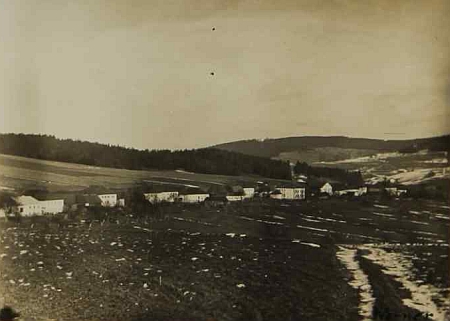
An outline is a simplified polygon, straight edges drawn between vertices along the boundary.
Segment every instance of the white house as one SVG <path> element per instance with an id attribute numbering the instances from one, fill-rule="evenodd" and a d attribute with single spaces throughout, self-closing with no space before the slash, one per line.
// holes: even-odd
<path id="1" fill-rule="evenodd" d="M 13 198 L 17 205 L 17 212 L 22 216 L 26 216 L 41 215 L 42 213 L 42 208 L 40 203 L 41 202 L 36 199 L 30 196 L 19 196 Z"/>
<path id="2" fill-rule="evenodd" d="M 407 190 L 398 189 L 397 187 L 392 187 L 390 188 L 385 188 L 385 191 L 391 196 L 399 196 L 407 193 Z"/>
<path id="3" fill-rule="evenodd" d="M 334 194 L 339 196 L 352 194 L 355 196 L 361 196 L 368 193 L 366 192 L 368 191 L 367 187 L 358 187 L 360 188 L 350 189 L 340 190 L 335 192 Z"/>
<path id="4" fill-rule="evenodd" d="M 178 192 L 160 192 L 158 193 L 145 193 L 144 196 L 149 202 L 153 204 L 157 203 L 166 202 L 173 202 L 178 198 L 179 194 Z"/>
<path id="5" fill-rule="evenodd" d="M 244 187 L 243 189 L 244 193 L 244 197 L 247 198 L 253 198 L 255 193 L 255 188 L 251 187 Z"/>
<path id="6" fill-rule="evenodd" d="M 98 197 L 100 198 L 101 202 L 101 206 L 106 207 L 113 207 L 117 205 L 117 194 L 99 194 Z"/>
<path id="7" fill-rule="evenodd" d="M 34 198 L 30 196 L 19 196 L 12 199 L 17 203 L 16 209 L 21 216 L 29 216 L 47 214 L 53 214 L 62 213 L 64 210 L 64 199 L 50 200 L 45 200 L 41 201 Z"/>
<path id="8" fill-rule="evenodd" d="M 57 200 L 49 200 L 39 201 L 41 208 L 42 213 L 47 214 L 53 214 L 62 213 L 64 210 L 64 201 L 63 199 L 59 199 Z"/>
<path id="9" fill-rule="evenodd" d="M 326 183 L 320 188 L 320 192 L 323 193 L 325 193 L 331 196 L 333 193 L 333 189 L 331 184 L 327 182 L 328 183 Z"/>
<path id="10" fill-rule="evenodd" d="M 184 203 L 201 203 L 205 201 L 205 199 L 209 197 L 211 195 L 207 194 L 187 194 L 183 195 L 179 195 L 179 200 Z"/>
<path id="11" fill-rule="evenodd" d="M 296 200 L 300 200 L 305 199 L 306 195 L 306 189 L 303 187 L 279 187 L 275 189 L 281 193 L 281 199 Z"/>
<path id="12" fill-rule="evenodd" d="M 242 201 L 245 197 L 245 196 L 229 195 L 225 197 L 227 198 L 226 199 L 231 202 Z"/>

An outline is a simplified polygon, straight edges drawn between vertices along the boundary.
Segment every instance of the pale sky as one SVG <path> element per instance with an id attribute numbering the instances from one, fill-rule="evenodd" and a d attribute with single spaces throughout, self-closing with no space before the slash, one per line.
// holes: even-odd
<path id="1" fill-rule="evenodd" d="M 357 137 L 400 139 L 433 136 L 450 132 L 450 0 L 354 0 L 229 0 L 41 0 L 0 0 L 0 132 L 46 133 L 59 137 L 96 141 L 140 148 L 192 148 L 241 139 L 312 135 L 343 135 Z"/>

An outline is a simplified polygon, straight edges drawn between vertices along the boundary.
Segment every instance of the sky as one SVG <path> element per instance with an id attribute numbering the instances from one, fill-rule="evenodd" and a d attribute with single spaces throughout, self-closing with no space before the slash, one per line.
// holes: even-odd
<path id="1" fill-rule="evenodd" d="M 41 0 L 0 0 L 0 132 L 37 133 L 146 149 L 178 149 L 202 147 L 236 140 L 311 135 L 336 135 L 389 139 L 418 138 L 450 133 L 450 1 L 446 0 L 275 0 Z"/>

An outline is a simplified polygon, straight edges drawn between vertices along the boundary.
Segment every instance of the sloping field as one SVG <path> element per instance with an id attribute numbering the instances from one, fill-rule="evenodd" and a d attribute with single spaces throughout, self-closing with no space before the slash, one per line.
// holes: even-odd
<path id="1" fill-rule="evenodd" d="M 418 184 L 428 180 L 437 179 L 450 179 L 450 170 L 448 162 L 448 157 L 446 152 L 430 152 L 425 150 L 416 153 L 406 154 L 396 152 L 386 153 L 379 153 L 375 155 L 352 158 L 336 161 L 323 161 L 312 164 L 315 166 L 336 167 L 351 170 L 360 170 L 366 180 L 372 183 L 383 181 L 385 177 L 396 180 L 400 183 L 405 184 Z"/>
<path id="2" fill-rule="evenodd" d="M 144 183 L 157 184 L 173 188 L 178 187 L 198 187 L 206 189 L 213 186 L 223 186 L 229 184 L 253 184 L 262 178 L 256 177 L 213 175 L 206 174 L 190 173 L 182 170 L 170 171 L 142 171 L 108 168 L 68 163 L 40 160 L 0 154 L 0 186 L 4 189 L 16 189 L 44 187 L 51 191 L 80 190 L 93 185 L 97 185 L 115 189 L 127 188 L 137 184 Z M 264 180 L 274 182 L 283 182 L 280 180 Z"/>
<path id="3" fill-rule="evenodd" d="M 349 148 L 327 147 L 320 147 L 318 148 L 286 152 L 282 152 L 273 159 L 288 160 L 294 162 L 300 161 L 301 162 L 313 163 L 322 161 L 327 162 L 332 162 L 364 157 L 369 157 L 376 154 L 380 151 L 368 149 L 353 149 Z"/>

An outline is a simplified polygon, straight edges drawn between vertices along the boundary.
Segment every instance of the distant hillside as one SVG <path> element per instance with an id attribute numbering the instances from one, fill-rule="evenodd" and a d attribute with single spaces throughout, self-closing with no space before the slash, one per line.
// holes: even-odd
<path id="1" fill-rule="evenodd" d="M 83 141 L 77 141 L 69 139 L 59 139 L 53 136 L 43 135 L 11 134 L 0 134 L 0 153 L 39 159 L 98 166 L 138 170 L 172 170 L 179 169 L 199 173 L 230 175 L 257 175 L 270 178 L 285 179 L 290 179 L 291 172 L 288 162 L 253 156 L 212 148 L 173 151 L 167 150 L 140 150 Z"/>
<path id="2" fill-rule="evenodd" d="M 339 136 L 326 137 L 316 136 L 291 137 L 275 139 L 257 140 L 244 140 L 216 145 L 211 147 L 223 150 L 237 152 L 255 156 L 275 158 L 288 154 L 297 153 L 297 160 L 302 158 L 311 162 L 313 161 L 328 160 L 320 157 L 319 153 L 327 154 L 329 158 L 331 153 L 336 154 L 335 160 L 351 157 L 350 154 L 354 154 L 361 150 L 358 156 L 366 155 L 371 153 L 397 151 L 408 152 L 413 152 L 418 150 L 427 149 L 434 151 L 448 151 L 450 148 L 450 134 L 444 136 L 410 140 L 382 140 L 376 139 L 354 138 Z M 290 157 L 284 157 L 285 160 Z"/>

